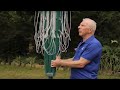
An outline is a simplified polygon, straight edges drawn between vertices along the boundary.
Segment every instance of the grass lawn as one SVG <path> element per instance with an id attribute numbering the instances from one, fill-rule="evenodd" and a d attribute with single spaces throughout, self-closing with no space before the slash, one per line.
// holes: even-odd
<path id="1" fill-rule="evenodd" d="M 45 73 L 44 68 L 45 67 L 36 66 L 38 67 L 31 67 L 33 68 L 29 67 L 20 67 L 16 66 L 4 65 L 0 65 L 0 79 L 48 79 L 48 78 Z M 64 79 L 69 78 L 69 71 L 67 71 L 67 72 L 62 70 L 58 70 L 55 76 L 53 77 L 56 79 Z"/>
<path id="2" fill-rule="evenodd" d="M 32 67 L 21 67 L 10 65 L 12 66 L 8 65 L 0 65 L 0 79 L 48 79 L 48 78 L 45 73 L 44 68 L 45 67 L 40 67 L 39 64 L 36 68 L 36 66 L 31 68 Z M 68 71 L 70 70 L 63 70 L 59 69 L 58 71 L 57 69 L 56 76 L 55 74 L 54 79 L 69 79 L 70 72 Z M 120 74 L 114 74 L 114 75 L 107 73 L 100 72 L 100 74 L 98 76 L 99 79 L 120 79 Z"/>

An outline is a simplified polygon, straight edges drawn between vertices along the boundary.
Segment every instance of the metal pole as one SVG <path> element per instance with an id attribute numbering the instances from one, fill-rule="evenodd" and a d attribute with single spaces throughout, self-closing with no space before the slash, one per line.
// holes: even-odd
<path id="1" fill-rule="evenodd" d="M 54 76 L 56 72 L 56 68 L 54 67 L 55 68 L 51 67 L 51 60 L 54 60 L 56 57 L 56 55 L 59 49 L 59 38 L 55 37 L 57 38 L 55 38 L 56 49 L 56 53 L 53 55 L 48 55 L 44 50 L 44 62 L 45 68 L 45 72 L 47 75 L 49 79 L 53 79 Z M 60 11 L 55 11 L 56 13 L 56 29 L 55 34 L 57 37 L 58 32 L 59 33 L 58 30 L 60 30 L 60 24 L 61 26 L 60 17 Z M 48 47 L 49 45 L 50 40 L 52 38 L 49 38 L 49 40 L 46 42 L 45 47 Z M 45 13 L 46 15 L 47 10 Z M 45 23 L 46 23 L 46 22 L 45 21 Z M 45 24 L 45 26 L 46 26 L 46 25 Z M 60 35 L 61 34 L 59 34 L 59 35 Z"/>

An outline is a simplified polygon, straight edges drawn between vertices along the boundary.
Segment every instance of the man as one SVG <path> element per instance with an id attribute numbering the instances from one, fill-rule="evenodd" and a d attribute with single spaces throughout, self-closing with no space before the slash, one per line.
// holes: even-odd
<path id="1" fill-rule="evenodd" d="M 63 60 L 62 61 L 58 55 L 56 58 L 56 60 L 52 60 L 51 63 L 51 67 L 53 67 L 66 66 L 71 68 L 71 74 L 70 79 L 97 79 L 98 70 L 99 70 L 100 61 L 102 53 L 102 46 L 100 42 L 96 39 L 94 35 L 96 28 L 96 22 L 93 20 L 89 18 L 87 18 L 83 19 L 83 20 L 78 27 L 79 37 L 80 35 L 83 39 L 82 42 L 80 42 L 76 50 L 76 52 L 73 58 L 71 59 Z"/>

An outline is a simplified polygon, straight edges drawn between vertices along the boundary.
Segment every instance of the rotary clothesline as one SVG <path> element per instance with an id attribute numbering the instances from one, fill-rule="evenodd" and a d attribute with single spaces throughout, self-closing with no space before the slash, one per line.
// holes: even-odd
<path id="1" fill-rule="evenodd" d="M 35 33 L 34 37 L 36 46 L 36 52 L 38 53 L 42 53 L 43 55 L 44 51 L 49 55 L 52 55 L 56 53 L 57 53 L 58 56 L 61 52 L 65 52 L 67 49 L 69 45 L 69 43 L 70 39 L 71 41 L 70 36 L 71 22 L 70 24 L 68 23 L 72 21 L 68 21 L 71 20 L 71 14 L 69 15 L 70 19 L 68 19 L 68 11 L 60 11 L 60 15 L 61 16 L 57 17 L 57 12 L 55 11 L 39 11 L 37 12 L 36 10 L 35 14 L 34 23 L 35 29 Z M 59 38 L 59 48 L 57 52 L 56 49 L 55 38 Z M 57 28 L 56 24 L 57 20 L 58 19 L 60 27 L 56 33 L 56 26 Z M 45 44 L 48 43 L 49 41 L 49 46 L 48 44 L 47 48 Z"/>
<path id="2" fill-rule="evenodd" d="M 37 11 L 35 12 L 34 25 L 35 29 L 35 33 L 34 37 L 36 46 L 36 52 L 38 53 L 42 53 L 44 57 L 44 63 L 46 75 L 50 78 L 51 78 L 55 75 L 56 69 L 55 67 L 51 67 L 51 60 L 55 60 L 56 59 L 56 55 L 60 55 L 62 53 L 60 52 L 65 52 L 67 49 L 69 45 L 70 38 L 71 20 L 71 13 L 70 15 L 68 11 Z"/>

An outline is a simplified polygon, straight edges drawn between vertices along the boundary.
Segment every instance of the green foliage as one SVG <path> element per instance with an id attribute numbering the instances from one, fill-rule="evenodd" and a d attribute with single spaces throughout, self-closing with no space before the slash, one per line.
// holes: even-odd
<path id="1" fill-rule="evenodd" d="M 65 52 L 61 53 L 61 58 L 65 59 L 70 58 L 72 58 L 73 57 L 75 52 Z"/>
<path id="2" fill-rule="evenodd" d="M 33 22 L 33 16 L 32 12 L 22 11 L 1 11 L 0 14 L 0 31 L 1 29 L 0 35 L 1 33 L 0 38 L 0 57 L 7 60 L 5 61 L 8 61 L 10 59 L 12 59 L 17 56 L 22 55 L 27 55 L 28 51 L 29 42 L 33 41 L 33 37 L 34 33 L 33 32 L 33 27 L 34 29 L 33 25 L 32 20 Z"/>
<path id="3" fill-rule="evenodd" d="M 27 59 L 26 57 L 26 60 L 30 65 L 32 68 L 35 63 L 35 59 L 36 61 L 35 57 L 28 57 Z"/>
<path id="4" fill-rule="evenodd" d="M 19 66 L 27 67 L 26 66 L 26 65 L 30 65 L 31 68 L 34 67 L 35 64 L 41 64 L 39 62 L 41 62 L 44 60 L 40 59 L 39 60 L 39 61 L 38 63 L 36 57 L 29 57 L 31 56 L 27 57 L 23 57 L 19 56 L 14 59 L 13 60 L 12 65 Z"/>
<path id="5" fill-rule="evenodd" d="M 120 47 L 119 46 L 115 47 L 105 46 L 103 48 L 103 55 L 102 55 L 100 69 L 102 70 L 109 71 L 113 73 L 119 72 L 120 70 L 120 59 L 119 61 L 120 57 Z"/>
<path id="6" fill-rule="evenodd" d="M 23 58 L 19 56 L 17 57 L 13 60 L 13 64 L 19 66 L 23 65 L 22 64 L 22 62 Z"/>

